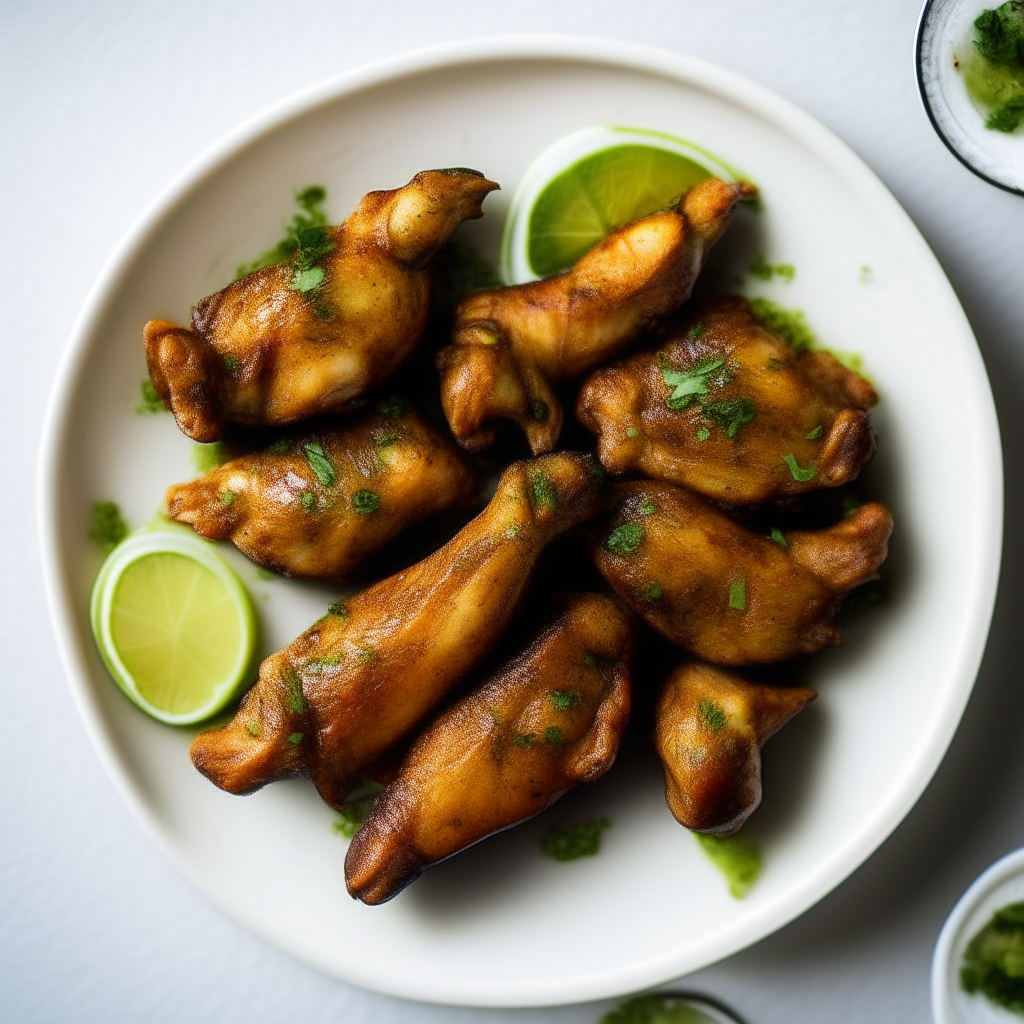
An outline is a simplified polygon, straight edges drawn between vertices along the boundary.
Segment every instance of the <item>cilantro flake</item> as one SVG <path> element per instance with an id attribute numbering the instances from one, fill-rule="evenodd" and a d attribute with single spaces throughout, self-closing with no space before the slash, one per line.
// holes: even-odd
<path id="1" fill-rule="evenodd" d="M 814 478 L 816 471 L 816 467 L 805 468 L 801 468 L 793 454 L 787 454 L 781 458 L 789 469 L 794 480 L 798 482 L 809 482 Z"/>
<path id="2" fill-rule="evenodd" d="M 753 421 L 756 415 L 756 410 L 750 398 L 746 397 L 734 398 L 704 405 L 703 415 L 719 426 L 731 440 L 741 427 Z"/>
<path id="3" fill-rule="evenodd" d="M 823 425 L 818 425 L 805 435 L 806 439 L 811 440 L 817 440 L 822 436 L 823 430 Z"/>
<path id="4" fill-rule="evenodd" d="M 629 555 L 634 553 L 643 541 L 645 534 L 644 526 L 636 523 L 624 523 L 615 529 L 608 537 L 605 542 L 605 547 L 610 551 L 618 555 Z"/>
<path id="5" fill-rule="evenodd" d="M 548 743 L 558 745 L 566 743 L 563 730 L 557 726 L 552 726 L 545 729 L 545 738 Z"/>
<path id="6" fill-rule="evenodd" d="M 727 716 L 723 708 L 715 702 L 705 700 L 700 702 L 699 707 L 699 712 L 701 719 L 707 727 L 716 732 L 726 724 Z"/>
<path id="7" fill-rule="evenodd" d="M 746 610 L 746 595 L 745 580 L 743 576 L 738 576 L 730 583 L 729 590 L 729 598 L 728 605 L 730 609 L 741 611 Z"/>
<path id="8" fill-rule="evenodd" d="M 724 366 L 726 360 L 723 356 L 708 357 L 697 362 L 685 370 L 681 370 L 663 366 L 661 370 L 664 383 L 673 389 L 665 405 L 674 411 L 685 409 L 699 396 L 707 394 L 709 379 Z"/>
<path id="9" fill-rule="evenodd" d="M 358 514 L 367 515 L 374 513 L 380 508 L 380 498 L 376 493 L 368 489 L 360 489 L 354 493 L 351 500 L 353 508 Z"/>
<path id="10" fill-rule="evenodd" d="M 544 854 L 560 862 L 568 862 L 588 856 L 596 856 L 600 849 L 603 831 L 611 826 L 611 821 L 607 817 L 585 821 L 574 825 L 554 826 L 541 840 L 541 849 Z"/>
<path id="11" fill-rule="evenodd" d="M 314 441 L 303 445 L 308 462 L 323 487 L 330 487 L 334 485 L 336 478 L 335 472 L 330 462 L 327 458 L 321 446 Z"/>
<path id="12" fill-rule="evenodd" d="M 777 527 L 772 527 L 770 533 L 770 539 L 784 548 L 788 547 L 788 543 L 783 534 Z"/>
<path id="13" fill-rule="evenodd" d="M 556 710 L 561 711 L 566 711 L 571 710 L 579 705 L 582 699 L 580 693 L 575 690 L 570 689 L 568 690 L 559 690 L 551 691 L 549 695 L 549 701 Z M 592 658 L 594 656 L 589 653 L 586 655 Z M 586 664 L 586 656 L 584 660 Z"/>

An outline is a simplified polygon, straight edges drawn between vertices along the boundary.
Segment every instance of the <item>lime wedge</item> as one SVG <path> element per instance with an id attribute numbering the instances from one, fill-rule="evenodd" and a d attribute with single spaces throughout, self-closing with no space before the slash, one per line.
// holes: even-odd
<path id="1" fill-rule="evenodd" d="M 103 565 L 92 590 L 91 623 L 98 650 L 110 674 L 130 700 L 153 717 L 168 724 L 187 724 L 203 721 L 222 709 L 253 681 L 257 627 L 252 602 L 237 576 L 211 545 L 187 534 L 162 529 L 134 534 L 115 548 Z"/>
<path id="2" fill-rule="evenodd" d="M 530 166 L 515 193 L 503 240 L 502 259 L 504 277 L 511 283 L 522 283 L 566 270 L 613 229 L 664 208 L 699 181 L 715 175 L 731 182 L 736 175 L 716 158 L 682 139 L 636 129 L 596 126 L 574 132 L 549 147 Z"/>

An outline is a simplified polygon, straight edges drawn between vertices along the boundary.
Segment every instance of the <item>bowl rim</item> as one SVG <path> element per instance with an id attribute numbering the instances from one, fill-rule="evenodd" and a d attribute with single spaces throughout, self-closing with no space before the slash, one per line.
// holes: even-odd
<path id="1" fill-rule="evenodd" d="M 966 920 L 979 904 L 996 888 L 1011 878 L 1024 873 L 1024 848 L 1020 848 L 1005 855 L 981 873 L 959 899 L 943 925 L 933 953 L 931 972 L 931 995 L 935 1024 L 963 1024 L 962 1020 L 956 1016 L 947 997 L 950 971 L 955 969 L 952 959 L 953 947 Z"/>
<path id="2" fill-rule="evenodd" d="M 696 959 L 670 951 L 601 976 L 589 975 L 538 986 L 482 992 L 464 984 L 460 991 L 441 979 L 410 984 L 392 974 L 369 979 L 344 973 L 330 960 L 298 950 L 227 902 L 176 850 L 150 811 L 147 800 L 120 757 L 85 668 L 88 637 L 81 632 L 64 566 L 61 537 L 60 462 L 71 425 L 68 400 L 86 366 L 89 340 L 144 246 L 191 194 L 245 148 L 295 118 L 358 92 L 423 73 L 496 61 L 550 60 L 640 72 L 716 94 L 779 127 L 809 149 L 908 246 L 915 249 L 945 302 L 944 312 L 973 341 L 973 332 L 948 278 L 914 223 L 879 178 L 851 148 L 823 124 L 790 101 L 735 72 L 690 55 L 635 43 L 577 35 L 512 34 L 468 39 L 400 53 L 340 73 L 285 98 L 240 124 L 178 172 L 146 207 L 112 253 L 87 298 L 60 361 L 44 423 L 40 449 L 37 500 L 44 581 L 59 654 L 84 726 L 112 782 L 147 834 L 183 878 L 224 914 L 289 954 L 343 980 L 395 996 L 451 1005 L 514 1007 L 566 1004 L 616 996 L 660 984 L 727 957 L 771 934 L 809 909 L 848 877 L 880 846 L 916 803 L 944 756 L 969 698 L 984 651 L 995 600 L 1002 551 L 1003 487 L 1001 440 L 990 386 L 977 344 L 966 354 L 966 389 L 976 397 L 978 429 L 986 441 L 977 455 L 980 479 L 987 484 L 978 498 L 984 513 L 977 527 L 985 547 L 962 598 L 965 641 L 951 659 L 950 677 L 959 681 L 916 764 L 912 764 L 892 794 L 841 848 L 818 864 L 799 893 L 768 902 L 745 925 L 741 940 L 728 929 Z"/>

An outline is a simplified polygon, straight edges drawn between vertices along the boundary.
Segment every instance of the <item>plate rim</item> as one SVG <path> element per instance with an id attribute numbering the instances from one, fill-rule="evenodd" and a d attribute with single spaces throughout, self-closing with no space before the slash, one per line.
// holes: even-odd
<path id="1" fill-rule="evenodd" d="M 108 776 L 148 836 L 184 879 L 224 914 L 290 955 L 344 981 L 389 995 L 435 1003 L 502 1008 L 568 1004 L 612 997 L 654 986 L 700 969 L 752 945 L 797 918 L 848 878 L 885 840 L 912 809 L 934 775 L 952 739 L 974 685 L 991 624 L 1001 562 L 1003 523 L 1003 476 L 1001 440 L 991 386 L 969 321 L 942 267 L 911 218 L 865 161 L 825 125 L 795 104 L 747 77 L 694 56 L 647 45 L 588 36 L 553 34 L 514 34 L 466 39 L 403 52 L 350 69 L 294 93 L 244 121 L 180 170 L 144 209 L 111 254 L 86 299 L 58 366 L 43 428 L 39 459 L 37 504 L 44 584 L 59 654 L 79 714 Z M 226 902 L 176 851 L 118 753 L 85 669 L 88 638 L 81 633 L 61 557 L 60 459 L 70 425 L 68 399 L 85 367 L 88 340 L 109 306 L 120 281 L 149 240 L 189 195 L 245 148 L 300 115 L 368 89 L 423 73 L 493 61 L 520 61 L 533 59 L 599 65 L 651 74 L 719 95 L 773 123 L 813 152 L 869 209 L 876 210 L 887 229 L 919 252 L 918 268 L 930 270 L 937 293 L 945 295 L 946 314 L 966 341 L 963 354 L 980 436 L 988 435 L 979 457 L 981 480 L 987 483 L 987 521 L 976 524 L 983 549 L 962 605 L 970 627 L 950 675 L 960 682 L 933 728 L 931 740 L 900 785 L 844 847 L 818 865 L 796 901 L 789 895 L 766 904 L 744 925 L 741 939 L 727 929 L 696 958 L 669 952 L 609 973 L 576 976 L 566 981 L 478 991 L 466 977 L 454 987 L 437 979 L 411 984 L 385 971 L 372 978 L 339 970 L 337 964 L 294 947 Z"/>

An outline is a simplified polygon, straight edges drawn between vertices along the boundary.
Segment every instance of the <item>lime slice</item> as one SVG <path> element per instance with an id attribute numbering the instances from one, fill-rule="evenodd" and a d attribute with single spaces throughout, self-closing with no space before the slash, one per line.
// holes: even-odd
<path id="1" fill-rule="evenodd" d="M 170 725 L 201 722 L 226 707 L 253 679 L 257 627 L 251 600 L 235 573 L 209 544 L 182 532 L 154 529 L 131 536 L 114 549 L 101 568 L 91 594 L 91 624 L 99 652 L 111 676 L 134 703 L 155 718 Z"/>
<path id="2" fill-rule="evenodd" d="M 529 167 L 514 196 L 502 244 L 502 270 L 509 283 L 522 283 L 566 270 L 613 229 L 664 208 L 699 181 L 714 175 L 732 182 L 735 173 L 711 155 L 685 141 L 662 134 L 635 129 L 597 126 L 576 131 L 547 148 Z"/>

